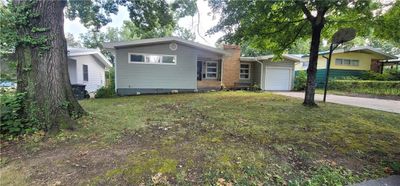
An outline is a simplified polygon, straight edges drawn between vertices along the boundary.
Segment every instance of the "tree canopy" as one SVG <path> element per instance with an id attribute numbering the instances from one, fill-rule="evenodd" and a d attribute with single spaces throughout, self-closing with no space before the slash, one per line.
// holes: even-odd
<path id="1" fill-rule="evenodd" d="M 213 10 L 221 14 L 221 18 L 218 25 L 209 30 L 210 34 L 222 31 L 226 33 L 222 40 L 233 43 L 243 43 L 250 42 L 253 47 L 264 50 L 269 50 L 276 54 L 282 54 L 291 48 L 299 40 L 306 40 L 311 38 L 312 26 L 309 18 L 319 10 L 326 9 L 324 12 L 325 22 L 322 36 L 328 39 L 338 28 L 350 26 L 355 27 L 360 35 L 367 33 L 364 24 L 371 24 L 373 19 L 373 11 L 379 8 L 378 4 L 371 1 L 349 1 L 345 0 L 335 1 L 247 1 L 234 0 L 232 1 L 224 0 L 210 0 L 209 3 Z"/>

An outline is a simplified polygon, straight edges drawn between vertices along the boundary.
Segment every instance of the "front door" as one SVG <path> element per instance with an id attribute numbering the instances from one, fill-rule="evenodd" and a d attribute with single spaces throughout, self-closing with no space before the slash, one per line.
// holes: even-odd
<path id="1" fill-rule="evenodd" d="M 202 63 L 203 65 L 202 61 L 197 61 L 197 80 L 201 80 L 202 78 Z"/>

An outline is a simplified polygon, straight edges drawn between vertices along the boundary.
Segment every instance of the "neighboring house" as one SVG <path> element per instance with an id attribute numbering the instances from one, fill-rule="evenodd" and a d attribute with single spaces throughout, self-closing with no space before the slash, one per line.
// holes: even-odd
<path id="1" fill-rule="evenodd" d="M 356 47 L 348 49 L 338 49 L 333 52 L 331 61 L 330 74 L 330 78 L 338 78 L 348 76 L 359 76 L 366 71 L 370 71 L 381 72 L 382 68 L 382 62 L 386 60 L 392 59 L 396 59 L 397 57 L 393 55 L 388 54 L 378 49 L 369 47 Z M 330 52 L 327 51 L 319 53 L 317 71 L 317 81 L 318 85 L 322 85 L 324 83 L 326 75 L 326 70 L 327 58 Z M 308 56 L 304 56 L 301 61 L 301 62 L 296 64 L 296 70 L 307 70 L 308 66 Z"/>
<path id="2" fill-rule="evenodd" d="M 112 52 L 115 58 L 115 87 L 118 95 L 131 95 L 149 93 L 190 92 L 201 90 L 227 88 L 232 89 L 249 87 L 255 85 L 264 90 L 291 90 L 293 86 L 294 72 L 294 63 L 300 61 L 300 58 L 284 54 L 282 62 L 272 62 L 272 56 L 248 57 L 240 57 L 240 48 L 237 46 L 225 45 L 223 49 L 216 48 L 189 41 L 174 37 L 163 37 L 165 38 L 146 39 L 123 42 L 105 43 L 104 47 Z"/>
<path id="3" fill-rule="evenodd" d="M 105 85 L 105 71 L 112 67 L 112 65 L 101 52 L 97 49 L 75 48 L 68 48 L 68 68 L 70 80 L 71 84 L 81 84 L 86 85 L 85 89 L 89 92 L 94 92 L 98 89 Z"/>

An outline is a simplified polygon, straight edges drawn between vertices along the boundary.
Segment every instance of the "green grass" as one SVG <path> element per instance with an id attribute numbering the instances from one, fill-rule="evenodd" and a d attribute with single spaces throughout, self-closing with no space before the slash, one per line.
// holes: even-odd
<path id="1" fill-rule="evenodd" d="M 96 164 L 90 168 L 102 170 L 95 174 L 81 173 L 70 183 L 77 184 L 102 185 L 176 184 L 181 185 L 230 185 L 256 185 L 260 184 L 271 185 L 344 185 L 360 181 L 364 179 L 384 176 L 385 162 L 400 162 L 400 134 L 400 116 L 396 114 L 334 104 L 321 104 L 316 108 L 303 107 L 300 100 L 267 93 L 242 92 L 238 91 L 190 94 L 155 95 L 89 100 L 81 101 L 82 106 L 91 114 L 79 120 L 81 127 L 78 131 L 65 131 L 41 143 L 33 156 L 50 147 L 50 153 L 69 145 L 81 151 L 98 152 L 105 149 L 104 153 L 124 148 L 123 155 L 113 155 L 113 166 L 105 168 Z M 13 166 L 24 164 L 23 162 L 8 163 L 2 170 L 12 170 Z M 31 182 L 35 177 L 24 177 L 25 182 Z M 94 161 L 98 156 L 91 156 L 86 162 Z M 58 168 L 59 173 L 65 175 L 64 168 Z M 58 162 L 57 167 L 68 166 Z M 26 166 L 26 169 L 38 170 Z M 101 164 L 111 164 L 105 161 Z M 48 180 L 47 184 L 54 183 Z M 63 178 L 55 177 L 55 180 Z"/>

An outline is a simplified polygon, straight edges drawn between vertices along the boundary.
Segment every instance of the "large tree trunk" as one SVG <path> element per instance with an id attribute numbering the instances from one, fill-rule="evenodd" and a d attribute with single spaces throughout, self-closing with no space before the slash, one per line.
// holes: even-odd
<path id="1" fill-rule="evenodd" d="M 316 80 L 317 66 L 318 57 L 320 41 L 321 33 L 324 26 L 322 20 L 320 24 L 312 24 L 312 37 L 310 51 L 309 61 L 309 65 L 307 71 L 307 80 L 305 92 L 305 98 L 303 104 L 303 105 L 310 106 L 316 106 L 316 104 L 314 100 L 316 84 Z"/>
<path id="2" fill-rule="evenodd" d="M 34 118 L 38 124 L 40 124 L 43 129 L 56 132 L 62 127 L 73 129 L 75 122 L 72 117 L 79 116 L 85 113 L 82 108 L 74 97 L 70 83 L 68 72 L 67 47 L 64 35 L 64 19 L 63 10 L 67 1 L 55 0 L 41 0 L 35 2 L 31 8 L 32 12 L 37 13 L 39 17 L 33 17 L 29 20 L 30 26 L 16 28 L 20 37 L 30 36 L 34 39 L 39 41 L 41 37 L 45 37 L 47 40 L 38 44 L 30 43 L 26 44 L 18 44 L 16 50 L 18 62 L 18 70 L 17 74 L 18 84 L 17 92 L 26 92 L 26 105 L 23 112 L 27 118 Z M 22 5 L 26 2 L 22 0 L 14 0 L 14 4 L 18 6 Z M 34 26 L 36 28 L 43 28 L 46 30 L 38 31 L 33 31 Z M 24 69 L 27 65 L 31 69 Z"/>

